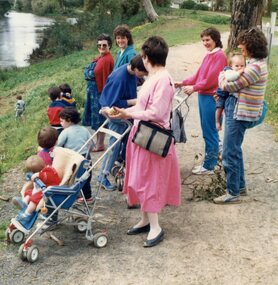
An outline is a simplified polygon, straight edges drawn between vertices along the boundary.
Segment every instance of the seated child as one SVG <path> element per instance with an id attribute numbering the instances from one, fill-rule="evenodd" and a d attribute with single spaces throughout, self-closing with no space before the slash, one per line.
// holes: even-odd
<path id="1" fill-rule="evenodd" d="M 71 94 L 72 92 L 70 85 L 66 83 L 62 84 L 59 87 L 61 91 L 61 99 L 65 104 L 66 106 L 71 107 L 75 107 L 76 109 L 76 102 L 74 98 L 73 98 Z"/>
<path id="2" fill-rule="evenodd" d="M 16 119 L 21 117 L 25 109 L 25 103 L 22 99 L 22 97 L 23 96 L 19 95 L 16 97 L 17 101 L 15 106 L 16 116 L 15 114 L 16 118 Z"/>
<path id="3" fill-rule="evenodd" d="M 59 135 L 63 129 L 60 123 L 60 120 L 59 115 L 61 111 L 62 110 L 67 106 L 63 100 L 61 100 L 61 92 L 59 87 L 52 87 L 48 89 L 48 91 L 49 97 L 52 102 L 50 103 L 48 108 L 47 111 L 49 122 L 50 125 L 57 130 L 58 134 Z"/>
<path id="4" fill-rule="evenodd" d="M 35 178 L 39 178 L 46 186 L 55 186 L 60 184 L 61 180 L 56 170 L 50 165 L 46 165 L 42 158 L 37 155 L 31 155 L 26 161 L 25 165 L 27 170 L 33 172 L 31 179 L 34 182 Z M 17 202 L 24 211 L 25 208 L 25 211 L 17 216 L 16 220 L 24 227 L 31 221 L 35 214 L 36 208 L 38 204 L 42 198 L 43 194 L 41 189 L 34 183 L 34 188 L 27 189 L 24 193 L 24 198 L 19 197 L 15 197 L 12 199 L 17 201 Z"/>
<path id="5" fill-rule="evenodd" d="M 58 135 L 57 130 L 51 127 L 44 127 L 38 132 L 37 139 L 39 148 L 38 151 L 37 155 L 43 159 L 46 165 L 52 165 L 52 162 L 53 158 L 51 154 L 56 143 L 58 138 Z"/>
<path id="6" fill-rule="evenodd" d="M 240 76 L 240 74 L 244 71 L 245 63 L 245 59 L 243 55 L 238 53 L 232 53 L 229 60 L 230 66 L 226 67 L 225 67 L 224 71 L 226 80 L 229 81 L 233 81 L 237 80 Z M 218 88 L 216 92 L 217 97 L 216 108 L 216 127 L 218 131 L 222 129 L 221 125 L 222 115 L 225 106 L 225 102 L 229 95 L 230 95 L 228 91 L 224 91 L 220 88 Z"/>
<path id="7" fill-rule="evenodd" d="M 77 151 L 90 139 L 91 135 L 89 131 L 83 126 L 77 125 L 80 121 L 80 114 L 75 108 L 71 107 L 67 107 L 60 112 L 60 120 L 61 124 L 64 129 L 61 133 L 58 139 L 57 146 L 68 148 Z M 91 173 L 85 184 L 82 190 L 85 197 L 87 203 L 92 203 L 93 201 L 90 182 L 91 180 Z M 89 149 L 89 144 L 79 153 L 90 160 Z M 78 199 L 78 203 L 84 203 L 84 199 L 82 197 Z"/>

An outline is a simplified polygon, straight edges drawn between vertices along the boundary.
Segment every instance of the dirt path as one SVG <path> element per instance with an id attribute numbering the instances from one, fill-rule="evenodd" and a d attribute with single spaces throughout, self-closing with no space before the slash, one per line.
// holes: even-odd
<path id="1" fill-rule="evenodd" d="M 37 263 L 31 265 L 20 261 L 16 254 L 18 246 L 9 246 L 2 250 L 0 258 L 0 285 L 21 284 L 46 284 L 65 285 L 78 284 L 82 285 L 93 284 L 142 284 L 221 285 L 251 285 L 255 284 L 270 285 L 278 285 L 278 167 L 278 145 L 274 142 L 273 129 L 265 124 L 248 131 L 244 144 L 245 163 L 249 194 L 240 204 L 220 206 L 206 201 L 196 202 L 187 200 L 192 196 L 193 185 L 201 185 L 206 182 L 203 177 L 197 178 L 189 174 L 196 161 L 194 157 L 203 151 L 203 146 L 199 124 L 197 104 L 197 95 L 189 98 L 190 112 L 186 122 L 188 141 L 185 145 L 177 146 L 183 180 L 182 195 L 182 206 L 175 208 L 166 207 L 161 214 L 161 224 L 166 233 L 166 238 L 159 246 L 147 249 L 142 247 L 145 236 L 130 237 L 125 234 L 128 227 L 137 222 L 138 210 L 127 210 L 123 196 L 118 192 L 109 193 L 103 192 L 96 214 L 96 228 L 106 228 L 109 234 L 109 241 L 107 247 L 98 250 L 89 244 L 84 235 L 75 232 L 69 227 L 60 227 L 54 233 L 65 241 L 65 246 L 60 246 L 51 240 L 42 237 L 35 240 L 40 249 L 40 258 Z M 168 68 L 176 80 L 181 80 L 196 69 L 204 55 L 204 50 L 201 44 L 171 47 L 168 63 Z M 2 188 L 14 193 L 14 181 L 21 185 L 22 174 L 18 171 L 12 171 Z M 13 211 L 10 205 L 0 202 L 0 218 L 5 218 Z"/>

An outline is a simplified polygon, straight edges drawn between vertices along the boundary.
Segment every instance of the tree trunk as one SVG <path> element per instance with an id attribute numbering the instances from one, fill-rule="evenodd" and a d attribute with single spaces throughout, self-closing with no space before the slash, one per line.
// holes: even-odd
<path id="1" fill-rule="evenodd" d="M 231 31 L 230 36 L 228 42 L 228 49 L 231 50 L 237 47 L 236 39 L 240 31 L 246 29 L 253 27 L 260 26 L 262 25 L 263 5 L 264 0 L 233 0 L 232 12 L 230 29 Z"/>
<path id="2" fill-rule="evenodd" d="M 142 0 L 142 5 L 147 15 L 148 19 L 152 22 L 153 22 L 158 19 L 158 15 L 155 11 L 152 4 L 151 0 Z"/>
<path id="3" fill-rule="evenodd" d="M 272 5 L 272 0 L 268 0 L 267 3 L 267 16 L 270 16 L 271 15 Z"/>

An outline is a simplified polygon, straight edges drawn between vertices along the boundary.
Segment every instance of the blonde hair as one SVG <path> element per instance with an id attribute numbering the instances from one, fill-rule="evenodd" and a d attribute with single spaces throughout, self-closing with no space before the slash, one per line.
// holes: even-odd
<path id="1" fill-rule="evenodd" d="M 242 57 L 244 60 L 245 62 L 245 58 L 241 52 L 237 51 L 231 51 L 228 55 L 228 65 L 231 66 L 232 62 L 232 60 L 233 58 L 239 56 L 237 57 Z"/>
<path id="2" fill-rule="evenodd" d="M 25 165 L 26 169 L 34 173 L 40 172 L 46 165 L 43 159 L 37 155 L 32 155 L 26 160 Z"/>

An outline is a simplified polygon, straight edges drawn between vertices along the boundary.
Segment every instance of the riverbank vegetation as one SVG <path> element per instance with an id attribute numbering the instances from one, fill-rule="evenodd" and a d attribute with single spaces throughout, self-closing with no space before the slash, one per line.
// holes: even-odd
<path id="1" fill-rule="evenodd" d="M 37 144 L 36 137 L 38 130 L 43 126 L 47 125 L 47 113 L 48 99 L 47 90 L 50 86 L 57 85 L 66 82 L 72 86 L 73 94 L 77 101 L 78 109 L 82 111 L 84 104 L 86 83 L 83 77 L 83 70 L 86 64 L 98 53 L 92 36 L 84 50 L 78 51 L 68 55 L 58 58 L 47 59 L 23 69 L 19 69 L 0 71 L 0 96 L 1 101 L 0 118 L 0 176 L 35 152 Z M 228 31 L 230 27 L 226 24 L 219 24 L 211 23 L 213 19 L 218 19 L 222 16 L 216 17 L 212 17 L 211 12 L 194 12 L 186 10 L 171 10 L 163 8 L 160 12 L 160 16 L 159 20 L 153 23 L 144 23 L 132 28 L 136 49 L 138 52 L 144 40 L 149 36 L 154 34 L 163 36 L 167 41 L 170 46 L 195 42 L 199 40 L 199 32 L 210 25 L 214 25 L 221 31 Z M 278 111 L 277 98 L 277 82 L 275 75 L 278 71 L 278 65 L 273 63 L 278 62 L 278 52 L 273 50 L 273 60 L 271 60 L 271 72 L 267 99 L 269 103 L 269 120 L 272 122 L 277 122 Z M 15 99 L 17 95 L 22 95 L 26 103 L 26 111 L 22 120 L 15 120 L 14 109 Z M 115 46 L 111 51 L 115 55 L 116 50 Z"/>

